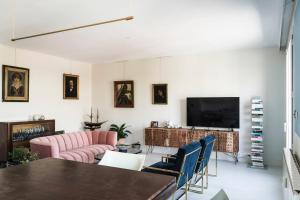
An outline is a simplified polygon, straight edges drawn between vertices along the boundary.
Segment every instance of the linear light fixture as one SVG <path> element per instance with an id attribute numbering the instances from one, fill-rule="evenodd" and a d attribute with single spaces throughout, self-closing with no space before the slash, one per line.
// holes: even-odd
<path id="1" fill-rule="evenodd" d="M 44 33 L 37 34 L 21 37 L 16 38 L 12 38 L 11 41 L 15 41 L 27 39 L 37 37 L 53 34 L 55 34 L 63 32 L 75 30 L 85 28 L 96 26 L 104 24 L 112 23 L 120 21 L 128 21 L 134 19 L 134 17 L 133 16 L 129 16 L 127 17 L 121 18 L 105 21 L 100 22 L 86 25 L 84 25 L 76 27 L 64 29 L 58 30 L 53 31 Z"/>

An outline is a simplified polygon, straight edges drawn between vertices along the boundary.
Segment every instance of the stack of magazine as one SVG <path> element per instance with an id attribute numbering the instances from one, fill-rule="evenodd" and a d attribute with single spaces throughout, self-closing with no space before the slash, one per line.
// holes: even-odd
<path id="1" fill-rule="evenodd" d="M 252 122 L 251 141 L 251 151 L 250 156 L 251 160 L 250 167 L 257 168 L 264 168 L 264 161 L 263 159 L 264 151 L 263 124 L 263 102 L 261 98 L 262 97 L 254 97 L 252 100 L 251 114 L 252 118 Z"/>

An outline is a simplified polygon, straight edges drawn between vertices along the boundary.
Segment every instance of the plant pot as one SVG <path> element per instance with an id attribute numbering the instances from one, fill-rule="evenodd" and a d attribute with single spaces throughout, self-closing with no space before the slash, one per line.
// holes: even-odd
<path id="1" fill-rule="evenodd" d="M 126 138 L 121 138 L 118 140 L 118 144 L 125 144 L 126 140 Z"/>

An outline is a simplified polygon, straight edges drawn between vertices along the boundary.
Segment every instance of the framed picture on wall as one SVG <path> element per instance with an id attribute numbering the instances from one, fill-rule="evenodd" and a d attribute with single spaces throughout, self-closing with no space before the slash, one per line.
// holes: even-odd
<path id="1" fill-rule="evenodd" d="M 63 98 L 66 99 L 75 99 L 75 100 L 79 99 L 79 77 L 78 75 L 68 74 L 63 74 Z"/>
<path id="2" fill-rule="evenodd" d="M 120 108 L 133 108 L 134 106 L 134 82 L 132 81 L 114 81 L 114 106 Z"/>
<path id="3" fill-rule="evenodd" d="M 153 84 L 152 87 L 152 100 L 153 104 L 168 104 L 168 85 L 166 84 Z"/>
<path id="4" fill-rule="evenodd" d="M 5 102 L 29 102 L 29 69 L 25 68 L 17 67 L 13 66 L 3 65 L 2 72 L 2 101 Z"/>

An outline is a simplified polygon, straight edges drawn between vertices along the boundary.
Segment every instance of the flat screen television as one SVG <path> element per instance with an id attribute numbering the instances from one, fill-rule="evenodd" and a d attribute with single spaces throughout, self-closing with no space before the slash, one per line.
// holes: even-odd
<path id="1" fill-rule="evenodd" d="M 200 127 L 228 128 L 239 128 L 239 97 L 203 97 L 205 98 L 187 97 L 187 126 Z"/>

